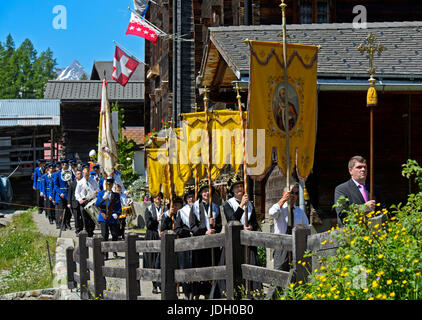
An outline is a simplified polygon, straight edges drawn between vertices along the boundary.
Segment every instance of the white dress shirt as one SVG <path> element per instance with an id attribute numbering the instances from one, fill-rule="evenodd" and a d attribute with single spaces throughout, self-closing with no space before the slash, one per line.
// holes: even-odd
<path id="1" fill-rule="evenodd" d="M 282 207 L 281 209 L 277 202 L 269 209 L 269 215 L 274 218 L 274 233 L 279 234 L 285 234 L 287 230 L 288 220 L 288 212 L 287 201 Z M 294 220 L 294 226 L 300 224 L 309 225 L 308 219 L 304 211 L 300 207 L 294 206 L 293 210 Z"/>
<path id="2" fill-rule="evenodd" d="M 77 181 L 77 185 L 75 191 L 75 200 L 80 201 L 84 199 L 89 199 L 93 197 L 95 192 L 99 190 L 99 187 L 97 182 L 94 177 L 90 176 L 87 181 L 84 176 L 81 180 Z"/>

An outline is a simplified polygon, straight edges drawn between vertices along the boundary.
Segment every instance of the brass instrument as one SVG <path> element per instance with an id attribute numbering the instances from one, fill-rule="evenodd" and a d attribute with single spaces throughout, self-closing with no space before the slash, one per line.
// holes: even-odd
<path id="1" fill-rule="evenodd" d="M 61 172 L 61 176 L 62 180 L 68 182 L 69 184 L 72 178 L 72 173 L 70 169 L 66 170 L 62 170 Z"/>

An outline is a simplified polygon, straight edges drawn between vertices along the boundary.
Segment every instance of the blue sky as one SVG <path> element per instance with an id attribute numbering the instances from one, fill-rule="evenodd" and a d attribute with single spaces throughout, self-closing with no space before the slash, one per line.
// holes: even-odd
<path id="1" fill-rule="evenodd" d="M 113 39 L 140 59 L 144 60 L 144 39 L 131 35 L 125 35 L 130 19 L 129 7 L 133 9 L 133 0 L 6 0 L 0 0 L 0 42 L 4 43 L 8 34 L 11 33 L 17 48 L 27 37 L 31 40 L 37 52 L 41 52 L 50 47 L 57 62 L 57 67 L 63 68 L 71 64 L 75 59 L 79 61 L 87 73 L 91 73 L 94 61 L 113 60 L 115 47 Z M 64 6 L 66 10 L 66 29 L 55 29 L 53 22 L 56 17 L 56 25 L 63 25 L 64 20 L 57 19 L 63 15 L 64 11 L 53 13 L 53 8 L 59 5 Z"/>

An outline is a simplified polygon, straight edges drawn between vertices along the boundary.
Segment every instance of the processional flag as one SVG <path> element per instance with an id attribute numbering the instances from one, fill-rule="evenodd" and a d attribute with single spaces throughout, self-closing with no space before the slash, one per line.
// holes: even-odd
<path id="1" fill-rule="evenodd" d="M 161 32 L 155 28 L 144 19 L 137 16 L 132 12 L 131 17 L 128 28 L 127 29 L 126 34 L 130 34 L 138 36 L 150 41 L 154 43 L 154 45 L 157 41 L 159 33 Z"/>
<path id="2" fill-rule="evenodd" d="M 99 129 L 98 144 L 98 163 L 108 175 L 112 170 L 118 162 L 117 149 L 116 143 L 113 134 L 110 106 L 107 96 L 107 81 L 103 79 L 102 88 L 101 106 L 100 115 Z"/>
<path id="3" fill-rule="evenodd" d="M 140 63 L 128 55 L 121 49 L 116 45 L 113 66 L 112 79 L 114 80 L 123 86 L 125 86 L 136 69 Z"/>
<path id="4" fill-rule="evenodd" d="M 287 160 L 286 151 L 286 135 L 284 127 L 284 115 L 286 87 L 284 81 L 283 44 L 276 42 L 250 41 L 250 76 L 248 104 L 248 129 L 265 129 L 265 169 L 268 170 L 271 166 L 273 148 L 277 148 L 277 157 L 278 165 L 286 175 Z M 316 118 L 317 108 L 316 103 L 317 57 L 318 47 L 310 45 L 287 44 L 287 68 L 288 82 L 287 86 L 288 108 L 289 150 L 290 165 L 291 171 L 296 164 L 299 179 L 306 179 L 313 167 L 316 136 Z"/>

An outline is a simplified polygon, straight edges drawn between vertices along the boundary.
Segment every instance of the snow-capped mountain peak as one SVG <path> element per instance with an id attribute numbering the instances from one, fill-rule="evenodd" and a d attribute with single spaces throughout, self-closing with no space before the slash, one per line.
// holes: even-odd
<path id="1" fill-rule="evenodd" d="M 81 75 L 85 74 L 88 76 L 84 69 L 77 60 L 74 60 L 71 65 L 62 70 L 57 79 L 55 80 L 78 80 L 83 76 Z"/>

